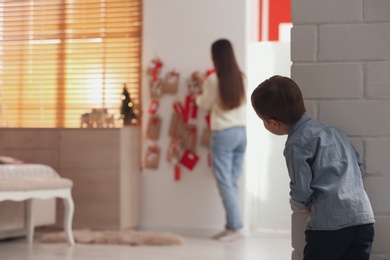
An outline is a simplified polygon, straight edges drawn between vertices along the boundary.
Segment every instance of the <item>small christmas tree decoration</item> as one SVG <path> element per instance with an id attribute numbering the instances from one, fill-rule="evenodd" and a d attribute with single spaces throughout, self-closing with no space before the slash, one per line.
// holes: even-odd
<path id="1" fill-rule="evenodd" d="M 121 119 L 123 119 L 123 124 L 125 125 L 129 125 L 134 124 L 134 122 L 137 118 L 137 116 L 134 111 L 134 104 L 132 100 L 131 99 L 130 94 L 127 89 L 125 82 L 123 85 L 123 91 L 121 97 L 122 101 L 121 108 Z"/>

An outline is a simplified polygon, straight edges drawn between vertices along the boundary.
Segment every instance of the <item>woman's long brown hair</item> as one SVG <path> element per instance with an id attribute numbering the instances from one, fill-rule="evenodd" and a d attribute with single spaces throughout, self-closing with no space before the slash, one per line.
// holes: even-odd
<path id="1" fill-rule="evenodd" d="M 237 63 L 235 57 L 232 45 L 227 39 L 221 39 L 214 42 L 211 48 L 214 65 L 217 75 L 219 82 L 219 96 L 221 101 L 221 105 L 223 109 L 229 110 L 240 106 L 245 99 L 245 90 L 244 86 L 243 75 L 239 68 Z"/>

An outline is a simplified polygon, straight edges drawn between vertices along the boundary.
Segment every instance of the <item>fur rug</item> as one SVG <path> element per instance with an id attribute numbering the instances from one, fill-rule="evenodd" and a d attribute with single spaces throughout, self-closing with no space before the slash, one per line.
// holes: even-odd
<path id="1" fill-rule="evenodd" d="M 145 232 L 141 232 L 132 230 L 108 230 L 104 231 L 82 230 L 73 230 L 74 239 L 76 243 L 85 244 L 108 244 L 129 245 L 133 246 L 140 245 L 181 245 L 185 242 L 182 237 L 174 234 L 168 233 Z M 47 233 L 42 236 L 41 242 L 48 243 L 53 243 L 66 242 L 66 236 L 64 232 L 58 232 L 56 233 Z"/>

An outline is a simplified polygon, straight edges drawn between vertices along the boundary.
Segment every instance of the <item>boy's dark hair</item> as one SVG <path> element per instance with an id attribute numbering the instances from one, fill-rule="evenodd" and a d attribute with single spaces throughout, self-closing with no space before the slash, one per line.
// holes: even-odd
<path id="1" fill-rule="evenodd" d="M 291 78 L 276 75 L 261 83 L 252 93 L 251 98 L 252 106 L 257 114 L 267 121 L 273 119 L 285 124 L 291 125 L 298 121 L 306 111 L 303 100 L 302 94 L 297 84 Z"/>

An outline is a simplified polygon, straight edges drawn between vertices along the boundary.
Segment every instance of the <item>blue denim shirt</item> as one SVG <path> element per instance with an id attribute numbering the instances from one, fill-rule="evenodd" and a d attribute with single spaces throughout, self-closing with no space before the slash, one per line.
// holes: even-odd
<path id="1" fill-rule="evenodd" d="M 347 227 L 375 222 L 371 205 L 368 197 L 364 189 L 362 177 L 362 169 L 358 154 L 346 135 L 336 128 L 324 124 L 305 115 L 290 128 L 284 151 L 284 155 L 290 177 L 290 201 L 292 208 L 299 209 L 311 208 L 311 212 L 306 225 L 306 230 L 335 230 Z"/>

